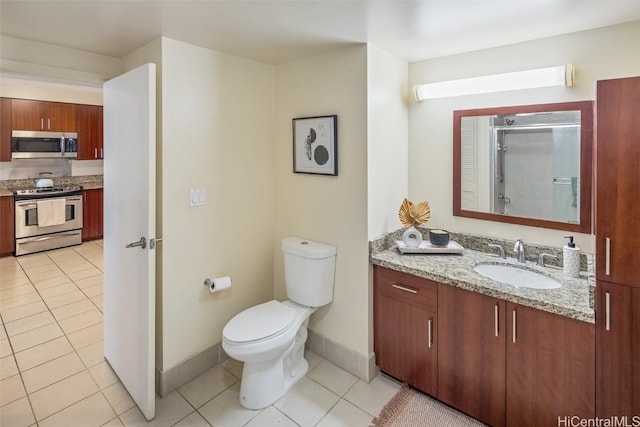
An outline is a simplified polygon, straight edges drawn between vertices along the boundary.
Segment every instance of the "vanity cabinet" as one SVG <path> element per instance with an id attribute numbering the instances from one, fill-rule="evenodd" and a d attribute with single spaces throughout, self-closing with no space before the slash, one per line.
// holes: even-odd
<path id="1" fill-rule="evenodd" d="M 374 265 L 374 348 L 377 363 L 382 371 L 492 426 L 557 426 L 559 418 L 577 416 L 583 419 L 592 419 L 595 415 L 596 325 L 416 277 Z"/>
<path id="2" fill-rule="evenodd" d="M 640 118 L 638 114 L 638 99 L 640 99 L 640 77 L 634 77 L 601 81 L 597 81 L 596 116 L 596 196 L 595 214 L 596 252 L 596 276 L 598 280 L 627 285 L 640 287 L 640 260 L 635 249 L 640 238 L 640 225 L 636 219 L 640 216 L 638 165 L 640 165 Z"/>
<path id="3" fill-rule="evenodd" d="M 43 131 L 72 132 L 76 132 L 76 105 L 67 103 L 42 101 L 19 99 L 12 99 L 11 107 L 12 121 L 12 128 L 16 130 Z"/>
<path id="4" fill-rule="evenodd" d="M 78 105 L 77 110 L 78 160 L 91 160 L 104 158 L 103 138 L 103 107 L 91 105 Z"/>
<path id="5" fill-rule="evenodd" d="M 506 425 L 511 426 L 557 426 L 559 418 L 576 416 L 582 419 L 593 419 L 595 412 L 595 326 L 592 324 L 512 303 L 507 302 L 506 385 Z"/>
<path id="6" fill-rule="evenodd" d="M 2 196 L 0 199 L 0 256 L 12 254 L 15 249 L 15 229 L 14 196 Z"/>
<path id="7" fill-rule="evenodd" d="M 91 189 L 83 191 L 83 218 L 82 241 L 86 240 L 99 239 L 103 237 L 103 220 L 104 216 L 103 211 L 103 189 Z"/>
<path id="8" fill-rule="evenodd" d="M 12 129 L 11 120 L 11 98 L 0 98 L 0 162 L 7 162 L 11 160 L 11 133 Z"/>
<path id="9" fill-rule="evenodd" d="M 640 416 L 640 288 L 603 282 L 597 282 L 596 303 L 596 326 L 597 330 L 596 343 L 596 413 L 599 418 L 606 418 L 627 416 L 630 422 L 632 416 Z"/>
<path id="10" fill-rule="evenodd" d="M 505 425 L 505 381 L 506 305 L 504 301 L 444 284 L 438 284 L 438 399 L 492 426 L 497 427 Z"/>
<path id="11" fill-rule="evenodd" d="M 374 347 L 376 362 L 382 371 L 430 395 L 437 395 L 437 284 L 428 280 L 374 265 Z"/>

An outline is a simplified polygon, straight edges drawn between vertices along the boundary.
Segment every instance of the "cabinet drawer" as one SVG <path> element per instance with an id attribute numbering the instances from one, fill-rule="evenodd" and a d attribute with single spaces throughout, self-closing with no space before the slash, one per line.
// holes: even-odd
<path id="1" fill-rule="evenodd" d="M 418 277 L 405 273 L 378 266 L 374 266 L 374 276 L 375 292 L 397 299 L 401 301 L 422 306 L 426 309 L 435 311 L 437 308 L 437 284 L 427 279 Z"/>

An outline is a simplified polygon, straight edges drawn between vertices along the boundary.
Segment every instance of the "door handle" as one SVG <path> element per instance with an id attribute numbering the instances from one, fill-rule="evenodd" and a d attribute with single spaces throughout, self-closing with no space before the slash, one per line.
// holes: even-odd
<path id="1" fill-rule="evenodd" d="M 397 284 L 393 284 L 392 287 L 396 289 L 411 293 L 416 294 L 418 293 L 418 290 L 410 288 Z"/>
<path id="2" fill-rule="evenodd" d="M 610 274 L 610 269 L 611 265 L 610 261 L 611 245 L 611 239 L 608 237 L 606 237 L 605 242 L 605 275 L 609 276 Z"/>
<path id="3" fill-rule="evenodd" d="M 140 247 L 141 249 L 145 249 L 147 245 L 146 243 L 146 239 L 145 237 L 141 237 L 139 241 L 130 243 L 129 243 L 124 247 L 127 248 Z"/>
<path id="4" fill-rule="evenodd" d="M 605 296 L 605 329 L 606 331 L 610 331 L 610 321 L 611 317 L 610 308 L 611 310 L 610 301 L 610 293 L 606 291 Z"/>

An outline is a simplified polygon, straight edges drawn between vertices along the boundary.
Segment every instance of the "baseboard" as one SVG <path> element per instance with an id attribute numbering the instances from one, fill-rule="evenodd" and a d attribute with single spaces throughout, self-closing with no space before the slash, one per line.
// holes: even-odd
<path id="1" fill-rule="evenodd" d="M 375 363 L 375 356 L 372 352 L 366 357 L 340 344 L 335 342 L 320 334 L 308 328 L 308 338 L 306 344 L 306 348 L 322 357 L 335 365 L 356 376 L 364 381 L 369 382 L 378 374 L 379 370 Z"/>
<path id="2" fill-rule="evenodd" d="M 208 370 L 218 365 L 228 358 L 222 347 L 221 343 L 218 343 L 203 351 L 192 356 L 166 371 L 156 370 L 156 392 L 163 397 L 202 374 Z"/>
<path id="3" fill-rule="evenodd" d="M 373 353 L 366 357 L 331 340 L 318 333 L 308 329 L 308 338 L 306 344 L 306 348 L 322 357 L 337 366 L 369 383 L 378 374 L 378 369 L 375 363 L 375 357 Z M 156 370 L 156 393 L 163 397 L 229 358 L 224 351 L 220 342 L 211 347 L 186 359 L 177 365 L 165 371 Z"/>

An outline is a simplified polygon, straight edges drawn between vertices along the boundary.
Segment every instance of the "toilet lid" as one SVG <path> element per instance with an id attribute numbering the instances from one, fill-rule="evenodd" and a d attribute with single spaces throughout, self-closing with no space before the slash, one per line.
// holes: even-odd
<path id="1" fill-rule="evenodd" d="M 263 339 L 275 334 L 281 331 L 291 324 L 295 316 L 295 310 L 275 300 L 260 304 L 245 310 L 238 314 L 229 321 L 223 330 L 223 335 L 227 340 L 235 342 L 245 342 Z"/>

